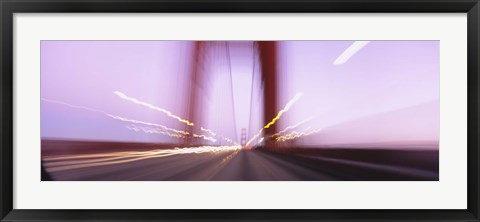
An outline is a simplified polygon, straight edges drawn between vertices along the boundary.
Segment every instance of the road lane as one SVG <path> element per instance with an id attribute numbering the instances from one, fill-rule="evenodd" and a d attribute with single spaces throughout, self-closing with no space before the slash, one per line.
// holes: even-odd
<path id="1" fill-rule="evenodd" d="M 210 180 L 217 181 L 323 181 L 346 180 L 380 180 L 387 178 L 387 180 L 411 180 L 435 180 L 438 176 L 438 172 L 424 173 L 422 178 L 413 168 L 411 176 L 402 167 L 373 164 L 337 159 L 275 153 L 259 150 L 247 150 L 237 149 L 214 152 L 194 153 L 186 153 L 164 156 L 151 156 L 147 158 L 129 162 L 81 167 L 71 166 L 65 168 L 56 168 L 54 158 L 44 160 L 46 170 L 54 180 L 66 181 L 70 180 L 77 181 L 206 181 Z M 82 157 L 81 161 L 89 163 L 96 160 Z"/>

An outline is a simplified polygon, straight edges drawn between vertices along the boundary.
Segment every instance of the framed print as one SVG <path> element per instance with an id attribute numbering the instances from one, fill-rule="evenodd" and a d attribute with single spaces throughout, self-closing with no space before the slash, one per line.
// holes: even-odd
<path id="1" fill-rule="evenodd" d="M 318 0 L 305 2 L 283 1 L 119 1 L 16 1 L 2 0 L 1 4 L 2 20 L 2 82 L 1 221 L 67 221 L 71 220 L 100 221 L 200 221 L 221 220 L 264 221 L 297 221 L 301 220 L 336 221 L 374 220 L 397 221 L 479 221 L 478 122 L 478 43 L 479 1 L 343 1 L 333 2 Z"/>

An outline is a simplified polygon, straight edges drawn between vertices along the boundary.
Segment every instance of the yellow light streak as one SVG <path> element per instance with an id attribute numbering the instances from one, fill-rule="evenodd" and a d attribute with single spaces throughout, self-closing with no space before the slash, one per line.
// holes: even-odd
<path id="1" fill-rule="evenodd" d="M 276 123 L 276 122 L 284 113 L 288 111 L 293 104 L 300 99 L 300 97 L 304 94 L 300 93 L 297 93 L 286 105 L 282 110 L 280 110 L 276 117 L 275 117 L 267 124 L 261 129 L 260 129 L 258 133 L 251 138 L 246 144 L 247 146 L 250 144 L 258 137 L 262 134 L 263 130 L 268 128 L 272 125 Z"/>
<path id="2" fill-rule="evenodd" d="M 180 117 L 173 114 L 169 111 L 165 109 L 161 108 L 146 102 L 138 100 L 138 99 L 128 96 L 123 93 L 119 91 L 114 91 L 113 93 L 122 99 L 129 101 L 136 104 L 144 106 L 150 109 L 158 111 L 163 113 L 170 117 L 175 119 L 190 126 L 192 126 L 195 124 L 185 119 L 180 118 Z"/>
<path id="3" fill-rule="evenodd" d="M 286 112 L 287 112 L 294 103 L 299 100 L 302 95 L 302 93 L 297 93 L 287 104 L 277 115 L 277 116 L 272 119 L 266 126 L 264 126 L 265 129 L 269 128 L 271 125 L 275 124 L 276 121 Z"/>

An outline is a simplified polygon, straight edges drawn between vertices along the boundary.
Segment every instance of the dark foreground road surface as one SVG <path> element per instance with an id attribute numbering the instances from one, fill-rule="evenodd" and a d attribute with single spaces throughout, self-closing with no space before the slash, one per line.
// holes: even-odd
<path id="1" fill-rule="evenodd" d="M 83 152 L 78 150 L 71 153 L 63 152 L 57 155 L 49 144 L 42 143 L 42 162 L 46 172 L 43 178 L 63 181 L 67 180 L 82 181 L 122 181 L 126 180 L 143 181 L 203 181 L 207 180 L 222 181 L 302 181 L 363 180 L 387 181 L 410 180 L 438 180 L 438 151 L 367 150 L 331 149 L 324 151 L 318 151 L 295 149 L 279 152 L 275 152 L 265 149 L 247 150 L 231 147 L 205 147 L 180 149 L 149 147 L 132 151 L 125 149 L 118 151 L 110 150 L 103 152 Z M 102 150 L 99 146 L 95 150 Z"/>

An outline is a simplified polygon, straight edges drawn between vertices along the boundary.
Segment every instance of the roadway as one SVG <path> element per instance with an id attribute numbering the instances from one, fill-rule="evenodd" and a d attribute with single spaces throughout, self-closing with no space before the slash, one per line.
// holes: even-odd
<path id="1" fill-rule="evenodd" d="M 177 153 L 171 153 L 163 151 L 149 151 L 137 153 L 106 154 L 57 156 L 43 158 L 44 167 L 52 180 L 97 181 L 204 181 L 208 180 L 219 181 L 321 181 L 346 180 L 438 180 L 438 171 L 412 167 L 345 159 L 306 155 L 296 155 L 259 150 L 251 150 L 236 149 L 232 150 L 209 152 L 192 152 L 178 153 L 178 150 L 171 150 Z"/>

